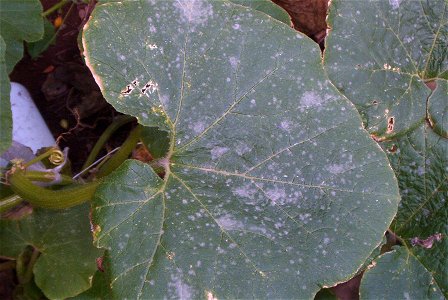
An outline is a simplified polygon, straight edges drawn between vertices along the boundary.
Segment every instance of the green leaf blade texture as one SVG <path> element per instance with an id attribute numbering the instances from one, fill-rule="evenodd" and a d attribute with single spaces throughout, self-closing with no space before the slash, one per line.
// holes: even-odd
<path id="1" fill-rule="evenodd" d="M 325 64 L 329 77 L 338 89 L 352 101 L 366 118 L 366 128 L 380 138 L 389 138 L 401 135 L 419 126 L 426 117 L 426 102 L 431 93 L 424 82 L 436 79 L 447 80 L 448 60 L 448 5 L 446 0 L 428 1 L 351 1 L 339 0 L 332 3 L 328 20 L 331 29 L 326 41 Z"/>
<path id="2" fill-rule="evenodd" d="M 273 18 L 278 20 L 284 23 L 289 26 L 291 26 L 291 19 L 289 15 L 283 8 L 269 0 L 231 0 L 233 3 L 252 8 L 252 9 L 260 11 L 265 13 Z"/>
<path id="3" fill-rule="evenodd" d="M 136 162 L 128 162 L 98 189 L 94 202 L 93 219 L 99 230 L 96 235 L 97 245 L 110 250 L 112 293 L 119 298 L 278 298 L 311 297 L 324 285 L 332 285 L 354 274 L 377 245 L 395 214 L 399 198 L 396 182 L 384 154 L 361 127 L 360 119 L 353 106 L 330 85 L 322 68 L 319 48 L 309 39 L 264 15 L 223 1 L 196 1 L 111 2 L 97 7 L 84 32 L 83 42 L 87 61 L 106 99 L 120 111 L 136 116 L 141 124 L 162 128 L 170 133 L 171 146 L 166 159 L 167 173 L 163 181 L 148 167 Z M 142 91 L 146 82 L 150 87 Z"/>
<path id="4" fill-rule="evenodd" d="M 436 80 L 436 88 L 431 95 L 428 100 L 428 117 L 434 131 L 446 139 L 448 139 L 448 81 L 444 80 Z"/>
<path id="5" fill-rule="evenodd" d="M 92 278 L 97 268 L 95 259 L 103 254 L 93 246 L 88 219 L 88 207 L 85 205 L 62 211 L 52 211 L 37 209 L 31 215 L 17 221 L 0 220 L 0 255 L 10 257 L 17 257 L 26 246 L 32 246 L 40 252 L 33 270 L 36 284 L 49 299 L 62 299 L 74 296 L 90 288 Z"/>
<path id="6" fill-rule="evenodd" d="M 392 230 L 406 241 L 410 253 L 432 273 L 437 284 L 446 296 L 448 292 L 448 264 L 446 257 L 448 246 L 447 231 L 448 207 L 446 201 L 448 194 L 448 140 L 435 133 L 428 125 L 423 125 L 412 132 L 407 134 L 400 139 L 383 143 L 383 148 L 387 151 L 392 166 L 398 176 L 402 198 L 396 218 L 391 226 Z M 416 238 L 423 240 L 440 233 L 442 237 L 440 241 L 434 241 L 432 245 L 427 248 L 417 245 L 412 245 L 412 239 Z"/>
<path id="7" fill-rule="evenodd" d="M 41 15 L 42 13 L 42 6 L 39 0 L 0 0 L 0 34 L 3 38 L 6 44 L 6 69 L 9 74 L 13 69 L 16 64 L 23 56 L 23 41 L 34 42 L 42 38 L 44 33 L 43 19 Z"/>
<path id="8" fill-rule="evenodd" d="M 0 36 L 0 100 L 0 136 L 1 134 L 0 143 L 0 155 L 9 148 L 11 144 L 12 138 L 12 114 L 10 104 L 10 83 L 7 71 L 6 70 L 5 53 L 6 45 L 1 35 Z"/>
<path id="9" fill-rule="evenodd" d="M 406 247 L 399 247 L 398 249 L 384 254 L 375 260 L 375 267 L 367 270 L 364 274 L 361 282 L 360 291 L 360 299 L 445 299 L 439 288 L 435 283 L 431 273 L 411 254 L 407 251 Z"/>
<path id="10" fill-rule="evenodd" d="M 355 104 L 366 121 L 365 127 L 382 142 L 381 145 L 388 154 L 389 159 L 398 179 L 402 198 L 395 221 L 391 226 L 391 230 L 405 240 L 412 255 L 429 270 L 445 296 L 448 296 L 446 255 L 448 247 L 446 238 L 435 242 L 430 248 L 410 245 L 413 238 L 424 240 L 439 233 L 445 238 L 447 233 L 446 221 L 448 211 L 446 201 L 447 195 L 448 165 L 447 114 L 448 97 L 447 90 L 448 2 L 443 0 L 433 1 L 339 1 L 332 1 L 329 17 L 330 32 L 326 45 L 325 66 L 330 78 L 340 91 Z"/>

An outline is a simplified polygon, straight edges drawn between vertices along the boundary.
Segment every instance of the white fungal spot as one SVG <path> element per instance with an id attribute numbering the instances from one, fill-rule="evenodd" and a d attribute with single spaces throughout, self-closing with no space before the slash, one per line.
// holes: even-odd
<path id="1" fill-rule="evenodd" d="M 229 58 L 229 61 L 232 68 L 235 69 L 237 68 L 239 61 L 237 58 L 232 56 L 232 57 Z"/>
<path id="2" fill-rule="evenodd" d="M 222 216 L 216 219 L 216 220 L 220 227 L 224 228 L 224 229 L 229 231 L 232 230 L 239 230 L 244 229 L 244 224 L 240 221 L 239 220 L 235 220 L 230 214 L 226 214 Z"/>
<path id="3" fill-rule="evenodd" d="M 300 100 L 301 105 L 303 106 L 312 107 L 316 107 L 321 105 L 326 102 L 329 98 L 323 96 L 313 91 L 309 91 L 304 93 Z"/>
<path id="4" fill-rule="evenodd" d="M 206 292 L 207 300 L 217 300 L 219 299 L 215 297 L 212 293 L 213 292 L 208 291 Z"/>
<path id="5" fill-rule="evenodd" d="M 242 198 L 254 199 L 254 195 L 256 194 L 257 190 L 258 189 L 252 188 L 250 184 L 246 184 L 246 185 L 241 186 L 233 189 L 232 191 L 235 196 Z"/>
<path id="6" fill-rule="evenodd" d="M 229 148 L 225 147 L 221 147 L 217 146 L 218 147 L 214 147 L 211 151 L 212 160 L 215 160 L 219 158 L 227 152 L 229 151 Z"/>
<path id="7" fill-rule="evenodd" d="M 389 0 L 389 4 L 391 5 L 393 9 L 398 9 L 400 5 L 401 0 Z"/>
<path id="8" fill-rule="evenodd" d="M 285 203 L 286 197 L 286 195 L 285 190 L 277 187 L 276 187 L 272 189 L 268 189 L 266 192 L 266 194 L 271 201 L 276 204 L 281 204 Z"/>
<path id="9" fill-rule="evenodd" d="M 176 298 L 184 300 L 192 299 L 192 288 L 188 285 L 182 281 L 182 274 L 180 270 L 179 270 L 177 274 L 172 274 L 171 276 L 171 280 L 168 284 L 169 288 L 173 290 L 173 294 L 171 298 Z"/>
<path id="10" fill-rule="evenodd" d="M 210 3 L 203 0 L 176 0 L 174 6 L 180 10 L 182 19 L 187 22 L 193 24 L 201 24 L 206 23 L 209 17 L 213 15 L 213 9 Z"/>
<path id="11" fill-rule="evenodd" d="M 251 149 L 248 145 L 244 143 L 241 143 L 237 145 L 235 149 L 236 153 L 240 156 L 241 156 L 250 151 Z"/>
<path id="12" fill-rule="evenodd" d="M 159 47 L 155 44 L 149 44 L 148 46 L 150 50 L 153 50 L 158 48 Z"/>
<path id="13" fill-rule="evenodd" d="M 199 134 L 203 132 L 205 128 L 205 123 L 201 121 L 197 121 L 199 122 L 194 123 L 193 128 L 192 128 L 195 134 Z"/>
<path id="14" fill-rule="evenodd" d="M 240 24 L 236 23 L 232 25 L 232 28 L 236 30 L 238 30 L 240 28 Z"/>
<path id="15" fill-rule="evenodd" d="M 291 128 L 292 124 L 292 122 L 287 120 L 283 120 L 280 124 L 280 128 L 285 131 L 289 132 Z"/>

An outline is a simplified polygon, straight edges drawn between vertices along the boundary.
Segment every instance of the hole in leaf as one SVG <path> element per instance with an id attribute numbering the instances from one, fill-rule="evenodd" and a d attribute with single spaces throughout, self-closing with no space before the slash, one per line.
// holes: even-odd
<path id="1" fill-rule="evenodd" d="M 386 132 L 388 134 L 392 133 L 394 129 L 395 119 L 393 116 L 388 118 L 388 124 Z"/>

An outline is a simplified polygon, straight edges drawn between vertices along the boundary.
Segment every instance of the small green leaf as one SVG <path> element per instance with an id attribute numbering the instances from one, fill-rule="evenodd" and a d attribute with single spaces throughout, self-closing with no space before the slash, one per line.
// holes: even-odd
<path id="1" fill-rule="evenodd" d="M 430 273 L 411 253 L 406 250 L 406 247 L 398 247 L 398 249 L 384 254 L 375 260 L 375 266 L 367 270 L 364 274 L 361 282 L 360 291 L 360 299 L 445 299 Z"/>
<path id="2" fill-rule="evenodd" d="M 44 21 L 44 33 L 43 38 L 35 42 L 28 43 L 27 46 L 27 50 L 30 55 L 32 58 L 36 58 L 43 52 L 51 45 L 55 43 L 56 35 L 55 29 L 53 25 L 49 20 L 45 18 Z"/>
<path id="3" fill-rule="evenodd" d="M 39 209 L 35 209 L 33 213 L 27 217 L 18 221 L 0 220 L 0 255 L 10 257 L 16 257 L 28 246 L 32 246 L 41 253 L 33 269 L 36 284 L 49 299 L 60 299 L 76 295 L 90 288 L 93 275 L 97 269 L 95 260 L 103 252 L 93 247 L 88 218 L 88 206 L 85 205 L 62 211 L 51 211 Z"/>
<path id="4" fill-rule="evenodd" d="M 5 53 L 6 46 L 4 40 L 0 34 L 0 137 L 0 155 L 10 147 L 12 140 L 12 114 L 10 104 L 10 84 L 8 74 L 6 70 Z"/>
<path id="5" fill-rule="evenodd" d="M 36 41 L 42 38 L 44 33 L 43 19 L 41 15 L 42 13 L 42 6 L 39 0 L 0 0 L 0 34 L 3 38 L 6 44 L 6 70 L 8 74 L 12 71 L 17 62 L 23 57 L 23 41 L 32 42 Z"/>
<path id="6" fill-rule="evenodd" d="M 140 123 L 169 132 L 170 148 L 162 162 L 167 173 L 162 181 L 147 165 L 133 161 L 127 162 L 98 188 L 93 204 L 93 221 L 96 227 L 96 244 L 109 250 L 112 294 L 118 298 L 295 298 L 310 298 L 324 285 L 333 285 L 354 274 L 381 240 L 395 214 L 399 198 L 397 185 L 385 155 L 362 128 L 360 118 L 353 106 L 335 90 L 328 81 L 321 64 L 320 50 L 314 42 L 268 16 L 226 1 L 185 0 L 181 1 L 131 1 L 108 3 L 97 6 L 84 31 L 83 41 L 87 63 L 107 100 L 119 110 L 137 117 Z"/>

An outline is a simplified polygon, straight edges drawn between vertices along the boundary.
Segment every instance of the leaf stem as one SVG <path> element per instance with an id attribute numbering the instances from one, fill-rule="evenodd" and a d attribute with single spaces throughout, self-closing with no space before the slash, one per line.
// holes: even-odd
<path id="1" fill-rule="evenodd" d="M 33 248 L 33 251 L 28 264 L 26 272 L 23 278 L 23 282 L 20 283 L 24 284 L 30 282 L 32 278 L 33 274 L 33 269 L 36 262 L 40 254 L 40 252 L 35 248 Z"/>
<path id="2" fill-rule="evenodd" d="M 114 132 L 122 126 L 135 120 L 136 119 L 132 117 L 127 115 L 120 115 L 109 125 L 100 137 L 92 150 L 89 155 L 82 167 L 81 170 L 83 170 L 78 176 L 83 174 L 93 162 L 106 142 L 112 135 Z"/>
<path id="3" fill-rule="evenodd" d="M 141 125 L 139 125 L 133 129 L 126 140 L 122 145 L 118 151 L 108 160 L 104 164 L 99 170 L 97 174 L 97 179 L 108 175 L 119 167 L 128 157 L 138 142 L 140 138 L 141 129 Z"/>
<path id="4" fill-rule="evenodd" d="M 24 200 L 19 196 L 14 194 L 14 195 L 9 196 L 0 200 L 0 213 L 7 211 L 21 203 Z"/>
<path id="5" fill-rule="evenodd" d="M 61 1 L 57 3 L 51 7 L 41 14 L 43 16 L 41 17 L 46 17 L 55 11 L 61 8 L 71 0 L 61 0 Z"/>
<path id="6" fill-rule="evenodd" d="M 32 181 L 47 182 L 52 182 L 58 180 L 57 185 L 58 184 L 61 185 L 65 185 L 73 183 L 73 179 L 69 176 L 60 174 L 60 179 L 59 181 L 55 173 L 51 172 L 39 171 L 31 170 L 27 170 L 24 175 L 28 179 Z"/>
<path id="7" fill-rule="evenodd" d="M 52 190 L 43 188 L 32 183 L 32 181 L 27 178 L 24 170 L 18 168 L 13 173 L 8 176 L 8 180 L 11 188 L 15 193 L 25 200 L 36 206 L 51 209 L 61 209 L 70 207 L 89 201 L 92 197 L 100 181 L 92 182 L 90 183 L 58 190 Z"/>

